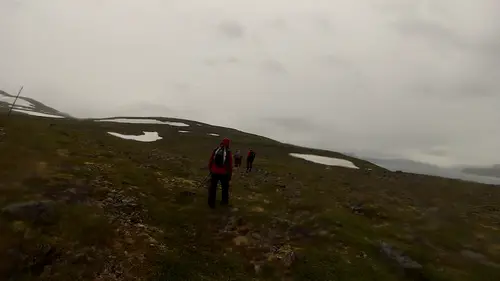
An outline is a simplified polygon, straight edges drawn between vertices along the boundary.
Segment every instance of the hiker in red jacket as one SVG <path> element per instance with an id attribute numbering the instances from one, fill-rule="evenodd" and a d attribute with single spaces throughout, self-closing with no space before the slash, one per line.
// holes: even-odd
<path id="1" fill-rule="evenodd" d="M 219 147 L 213 150 L 209 163 L 209 168 L 211 176 L 211 180 L 209 190 L 208 199 L 208 203 L 211 208 L 215 208 L 216 195 L 217 191 L 217 186 L 219 181 L 221 182 L 222 190 L 222 194 L 221 205 L 229 205 L 229 184 L 231 180 L 232 174 L 232 169 L 233 165 L 232 160 L 233 159 L 232 154 L 229 148 L 230 140 L 226 138 L 224 138 Z"/>
<path id="2" fill-rule="evenodd" d="M 255 160 L 256 153 L 251 149 L 250 149 L 247 155 L 246 168 L 246 172 L 251 172 L 253 164 L 254 158 Z"/>

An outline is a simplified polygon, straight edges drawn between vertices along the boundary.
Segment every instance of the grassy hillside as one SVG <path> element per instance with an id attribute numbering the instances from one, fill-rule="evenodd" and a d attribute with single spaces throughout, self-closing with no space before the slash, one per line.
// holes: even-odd
<path id="1" fill-rule="evenodd" d="M 0 209 L 0 275 L 8 280 L 166 280 L 170 281 L 201 280 L 384 280 L 500 280 L 500 207 L 500 191 L 498 187 L 433 177 L 390 172 L 366 162 L 332 152 L 295 147 L 238 131 L 189 121 L 188 133 L 178 133 L 179 128 L 166 125 L 125 124 L 80 120 L 39 118 L 18 115 L 0 119 Z M 231 208 L 208 209 L 203 181 L 207 173 L 207 162 L 210 153 L 222 137 L 231 137 L 233 149 L 254 148 L 257 153 L 254 172 L 247 174 L 236 170 L 232 183 Z M 290 157 L 289 152 L 312 153 L 352 160 L 360 170 L 325 166 Z M 139 134 L 143 131 L 157 131 L 164 139 L 151 143 L 144 143 L 108 136 L 107 131 Z M 209 137 L 206 133 L 219 133 L 221 137 Z M 36 204 L 12 205 L 30 201 Z"/>

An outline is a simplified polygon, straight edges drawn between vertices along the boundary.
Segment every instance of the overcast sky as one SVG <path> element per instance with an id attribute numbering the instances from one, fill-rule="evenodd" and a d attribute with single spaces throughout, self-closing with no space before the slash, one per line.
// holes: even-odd
<path id="1" fill-rule="evenodd" d="M 284 141 L 341 151 L 347 151 L 379 156 L 401 157 L 440 165 L 500 163 L 500 1 L 494 0 L 214 0 L 0 0 L 0 88 L 14 94 L 20 85 L 26 85 L 24 94 L 77 117 L 100 117 L 120 115 L 149 116 L 175 116 L 208 122 L 258 133 Z"/>

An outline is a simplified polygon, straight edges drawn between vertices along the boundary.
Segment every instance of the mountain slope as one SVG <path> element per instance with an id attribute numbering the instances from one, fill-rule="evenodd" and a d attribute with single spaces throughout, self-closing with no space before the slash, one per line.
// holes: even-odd
<path id="1" fill-rule="evenodd" d="M 40 113 L 45 113 L 45 114 L 62 116 L 70 118 L 71 117 L 69 114 L 61 112 L 42 103 L 34 99 L 27 97 L 20 96 L 16 102 L 14 109 L 32 111 Z M 5 92 L 0 90 L 0 112 L 4 112 L 9 110 L 16 96 L 15 95 L 11 95 Z"/>
<path id="2" fill-rule="evenodd" d="M 500 165 L 494 165 L 490 167 L 486 167 L 480 168 L 482 167 L 472 167 L 464 168 L 462 171 L 465 173 L 482 176 L 495 177 L 500 178 Z"/>
<path id="3" fill-rule="evenodd" d="M 0 138 L 0 210 L 0 275 L 15 280 L 218 280 L 433 280 L 499 280 L 500 252 L 498 233 L 500 191 L 499 187 L 421 175 L 391 172 L 365 161 L 337 153 L 283 144 L 269 139 L 235 130 L 187 120 L 161 118 L 161 120 L 188 124 L 182 127 L 164 124 L 131 124 L 62 118 L 54 119 L 15 114 L 7 120 L 2 114 L 0 122 L 3 134 Z M 223 136 L 232 138 L 232 149 L 255 149 L 257 156 L 252 174 L 236 169 L 231 185 L 231 208 L 208 209 L 205 185 L 208 157 Z M 326 166 L 291 157 L 289 153 L 317 154 L 350 160 L 361 169 Z M 149 143 L 112 137 L 108 132 L 139 136 L 143 131 L 156 132 L 163 138 Z M 404 251 L 408 258 L 403 259 L 398 250 Z"/>

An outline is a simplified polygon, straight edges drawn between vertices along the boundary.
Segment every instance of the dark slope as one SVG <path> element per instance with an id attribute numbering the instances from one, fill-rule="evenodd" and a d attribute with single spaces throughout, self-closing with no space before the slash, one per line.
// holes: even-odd
<path id="1" fill-rule="evenodd" d="M 0 276 L 17 280 L 48 280 L 55 281 L 78 280 L 210 280 L 318 280 L 393 281 L 397 280 L 466 281 L 500 280 L 500 250 L 498 235 L 500 191 L 499 187 L 428 176 L 391 172 L 364 161 L 336 153 L 288 145 L 235 130 L 191 121 L 164 119 L 189 123 L 191 127 L 100 122 L 90 120 L 38 118 L 25 115 L 13 115 L 7 122 L 3 114 L 0 118 L 0 179 Z M 203 181 L 207 174 L 206 166 L 210 152 L 226 136 L 233 140 L 232 149 L 253 147 L 258 153 L 253 174 L 235 170 L 231 192 L 231 208 L 208 209 Z M 329 167 L 290 157 L 290 152 L 319 154 L 353 160 L 361 169 Z M 120 139 L 106 133 L 140 134 L 144 131 L 156 131 L 164 139 L 148 143 Z M 398 248 L 419 265 L 401 259 L 399 253 Z M 28 204 L 17 203 L 38 202 L 33 213 Z M 207 133 L 219 133 L 221 137 L 208 136 Z M 178 133 L 179 128 L 191 133 Z"/>

